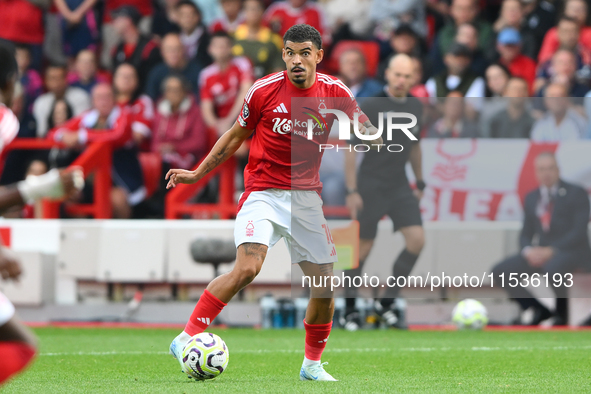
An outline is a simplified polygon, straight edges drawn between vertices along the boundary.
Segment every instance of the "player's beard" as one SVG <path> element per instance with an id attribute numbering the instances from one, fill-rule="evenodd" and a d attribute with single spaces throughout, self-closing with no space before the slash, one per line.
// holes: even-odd
<path id="1" fill-rule="evenodd" d="M 301 84 L 305 83 L 307 76 L 306 70 L 304 68 L 298 67 L 296 68 L 292 68 L 291 71 L 291 78 L 293 82 L 297 84 Z M 296 74 L 295 71 L 301 71 L 299 70 L 303 71 L 299 74 Z"/>

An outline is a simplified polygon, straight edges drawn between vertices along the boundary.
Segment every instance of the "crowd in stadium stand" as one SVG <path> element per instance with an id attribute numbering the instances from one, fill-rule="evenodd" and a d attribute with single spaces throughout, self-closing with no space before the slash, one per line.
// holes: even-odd
<path id="1" fill-rule="evenodd" d="M 149 152 L 159 153 L 164 171 L 172 167 L 193 167 L 207 152 L 213 141 L 234 123 L 247 90 L 257 78 L 285 69 L 281 59 L 282 35 L 292 24 L 307 23 L 320 30 L 326 55 L 319 70 L 339 76 L 359 99 L 372 96 L 384 90 L 386 69 L 393 54 L 406 53 L 415 62 L 413 95 L 430 108 L 422 134 L 423 138 L 527 138 L 541 142 L 591 138 L 591 103 L 584 99 L 591 96 L 591 27 L 587 27 L 588 7 L 586 0 L 282 0 L 0 0 L 0 41 L 15 45 L 20 78 L 13 109 L 21 121 L 20 138 L 52 138 L 67 147 L 51 152 L 15 151 L 9 155 L 1 181 L 2 185 L 22 179 L 27 173 L 43 173 L 48 167 L 69 165 L 93 139 L 92 129 L 110 129 L 125 115 L 132 123 L 131 134 L 118 136 L 114 156 L 114 183 L 112 197 L 115 217 L 161 217 L 164 198 L 163 184 L 153 196 L 146 196 L 138 155 Z M 247 146 L 236 153 L 241 162 L 247 160 Z M 215 191 L 201 198 L 215 200 Z"/>

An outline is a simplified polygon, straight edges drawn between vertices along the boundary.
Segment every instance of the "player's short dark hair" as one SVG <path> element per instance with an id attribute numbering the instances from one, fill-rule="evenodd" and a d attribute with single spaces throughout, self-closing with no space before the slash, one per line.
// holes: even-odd
<path id="1" fill-rule="evenodd" d="M 303 43 L 301 42 L 311 41 L 318 49 L 322 49 L 322 39 L 320 34 L 317 29 L 309 25 L 305 24 L 296 24 L 287 30 L 283 37 L 283 42 L 285 46 L 287 41 L 291 41 L 295 43 Z"/>
<path id="2" fill-rule="evenodd" d="M 0 43 L 0 89 L 6 89 L 17 73 L 18 75 L 18 68 L 15 56 L 13 50 L 6 45 Z"/>
<path id="3" fill-rule="evenodd" d="M 175 8 L 178 10 L 180 7 L 184 6 L 188 6 L 192 8 L 199 16 L 201 19 L 202 17 L 202 12 L 198 5 L 194 2 L 190 0 L 182 0 L 178 2 Z"/>

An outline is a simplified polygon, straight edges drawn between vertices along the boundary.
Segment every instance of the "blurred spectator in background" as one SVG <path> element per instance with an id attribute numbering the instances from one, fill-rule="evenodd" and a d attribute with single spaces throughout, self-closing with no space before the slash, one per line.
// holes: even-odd
<path id="1" fill-rule="evenodd" d="M 189 60 L 187 56 L 179 35 L 175 33 L 169 33 L 163 39 L 161 43 L 161 53 L 164 61 L 153 68 L 148 75 L 147 81 L 145 87 L 145 93 L 154 100 L 158 99 L 162 92 L 162 82 L 170 73 L 181 73 L 190 83 L 192 93 L 198 93 L 198 88 L 197 83 L 202 67 L 192 60 Z"/>
<path id="2" fill-rule="evenodd" d="M 121 111 L 127 110 L 130 119 L 133 139 L 138 146 L 144 149 L 149 148 L 149 140 L 151 136 L 152 123 L 154 118 L 154 110 L 152 100 L 146 95 L 141 94 L 137 71 L 133 65 L 129 63 L 121 63 L 115 70 L 113 77 L 113 87 L 115 92 L 116 102 Z"/>
<path id="3" fill-rule="evenodd" d="M 330 45 L 331 38 L 325 24 L 325 20 L 322 9 L 314 2 L 306 0 L 286 0 L 274 2 L 267 10 L 265 14 L 265 21 L 273 31 L 282 37 L 289 28 L 296 24 L 309 24 L 318 30 L 322 37 L 323 45 Z"/>
<path id="4" fill-rule="evenodd" d="M 369 17 L 370 8 L 373 0 L 326 0 L 318 2 L 323 8 L 327 21 L 327 27 L 332 33 L 332 41 L 334 45 L 341 40 L 363 40 L 371 38 L 370 30 L 373 24 Z"/>
<path id="5" fill-rule="evenodd" d="M 485 127 L 487 135 L 483 133 L 486 132 L 481 127 L 481 132 L 485 137 L 496 138 L 530 138 L 530 134 L 534 123 L 534 120 L 530 113 L 528 106 L 528 102 L 529 92 L 527 82 L 523 78 L 517 77 L 512 77 L 508 82 L 505 88 L 504 95 L 506 102 L 505 107 L 491 118 L 489 124 Z"/>
<path id="6" fill-rule="evenodd" d="M 151 69 L 162 60 L 160 54 L 157 43 L 148 36 L 140 33 L 138 25 L 141 19 L 141 15 L 135 7 L 131 6 L 122 6 L 112 12 L 113 20 L 113 27 L 119 38 L 119 42 L 115 48 L 113 54 L 113 70 L 122 63 L 127 62 L 131 63 L 137 70 L 141 86 L 143 86 Z"/>
<path id="7" fill-rule="evenodd" d="M 383 85 L 377 81 L 368 77 L 367 72 L 365 58 L 362 52 L 357 49 L 353 48 L 343 52 L 339 59 L 339 77 L 351 91 L 356 98 L 371 97 L 382 92 Z"/>
<path id="8" fill-rule="evenodd" d="M 51 65 L 46 68 L 45 75 L 45 84 L 47 92 L 36 99 L 33 105 L 33 113 L 36 123 L 36 135 L 41 138 L 45 137 L 48 130 L 48 126 L 47 122 L 50 116 L 55 100 L 60 99 L 65 99 L 72 109 L 74 116 L 80 115 L 84 111 L 90 108 L 91 104 L 89 95 L 83 89 L 69 86 L 67 80 L 67 70 L 66 66 L 58 65 Z"/>
<path id="9" fill-rule="evenodd" d="M 403 24 L 411 26 L 415 33 L 422 37 L 426 37 L 427 32 L 425 0 L 374 0 L 371 5 L 369 16 L 370 20 L 377 25 L 374 34 L 378 39 L 383 41 L 387 39 L 396 28 Z"/>
<path id="10" fill-rule="evenodd" d="M 423 104 L 427 104 L 428 100 L 423 100 L 424 98 L 428 98 L 429 94 L 423 82 L 423 67 L 422 63 L 420 59 L 416 57 L 410 57 L 413 65 L 413 76 L 412 74 L 413 81 L 410 90 L 411 95 L 418 98 Z"/>
<path id="11" fill-rule="evenodd" d="M 48 129 L 51 130 L 62 126 L 73 117 L 73 111 L 70 105 L 63 99 L 55 100 L 48 122 Z M 50 150 L 48 157 L 48 161 L 51 168 L 59 168 L 66 167 L 72 163 L 79 154 L 79 152 L 68 149 L 60 149 L 55 147 Z M 47 171 L 47 167 L 44 161 L 40 160 L 34 160 L 31 166 L 35 165 L 35 168 L 40 169 L 45 165 L 45 169 L 42 173 Z M 36 175 L 40 175 L 37 172 Z"/>
<path id="12" fill-rule="evenodd" d="M 578 39 L 578 43 L 588 50 L 591 49 L 591 27 L 585 26 L 588 14 L 588 4 L 583 0 L 566 0 L 564 8 L 564 17 L 578 25 L 578 29 L 568 26 L 569 31 L 576 31 L 576 35 Z M 538 56 L 538 62 L 542 63 L 550 59 L 555 52 L 566 43 L 561 42 L 559 32 L 560 20 L 557 27 L 552 27 L 546 32 L 543 43 Z M 575 46 L 571 43 L 568 43 L 570 50 Z"/>
<path id="13" fill-rule="evenodd" d="M 137 19 L 136 25 L 142 34 L 149 34 L 151 30 L 153 8 L 152 1 L 144 0 L 104 0 L 103 19 L 101 39 L 102 48 L 101 63 L 106 69 L 113 69 L 113 51 L 120 40 L 121 34 L 114 25 L 115 14 L 121 7 L 132 8 L 136 11 L 132 11 L 133 17 Z"/>
<path id="14" fill-rule="evenodd" d="M 177 6 L 177 20 L 181 30 L 180 37 L 188 58 L 193 60 L 202 67 L 209 65 L 212 60 L 208 52 L 208 48 L 210 36 L 205 25 L 203 24 L 201 11 L 193 1 L 189 0 L 180 0 Z"/>
<path id="15" fill-rule="evenodd" d="M 280 71 L 284 69 L 284 63 L 281 56 L 283 45 L 282 39 L 263 24 L 264 5 L 263 0 L 244 0 L 244 23 L 238 26 L 234 34 L 234 43 L 233 52 L 235 56 L 245 56 L 250 60 L 254 68 L 254 78 L 257 79 L 274 72 Z"/>
<path id="16" fill-rule="evenodd" d="M 536 59 L 539 45 L 533 33 L 528 27 L 524 25 L 524 15 L 522 5 L 520 0 L 504 0 L 502 3 L 499 17 L 493 26 L 494 31 L 498 34 L 506 28 L 511 28 L 517 30 L 520 36 L 521 53 L 526 56 L 532 59 Z M 499 40 L 497 36 L 497 45 Z"/>
<path id="17" fill-rule="evenodd" d="M 524 220 L 519 241 L 521 252 L 517 255 L 508 258 L 495 266 L 492 270 L 495 276 L 505 274 L 506 279 L 510 274 L 517 275 L 524 273 L 531 274 L 535 273 L 548 274 L 551 279 L 555 273 L 562 276 L 581 268 L 591 268 L 591 253 L 588 236 L 588 223 L 590 211 L 588 194 L 582 187 L 562 181 L 554 153 L 544 152 L 537 156 L 534 163 L 536 177 L 540 186 L 525 196 L 524 207 Z M 519 282 L 517 286 L 508 286 L 504 287 L 510 297 L 518 303 L 522 312 L 529 309 L 533 312 L 530 321 L 525 321 L 522 313 L 516 324 L 537 325 L 548 318 L 554 317 L 553 325 L 568 325 L 568 294 L 565 280 L 560 280 L 560 286 L 555 286 L 555 280 L 549 283 L 556 296 L 555 312 L 551 312 L 544 306 Z"/>
<path id="18" fill-rule="evenodd" d="M 520 0 L 524 17 L 524 21 L 521 32 L 531 32 L 535 40 L 535 48 L 534 53 L 537 55 L 532 58 L 536 58 L 545 35 L 547 31 L 555 25 L 556 17 L 556 9 L 552 2 L 547 0 Z"/>
<path id="19" fill-rule="evenodd" d="M 391 58 L 398 54 L 405 54 L 412 57 L 413 56 L 421 57 L 422 55 L 420 38 L 414 30 L 409 25 L 401 25 L 391 33 L 391 36 L 388 42 L 389 46 L 381 48 L 382 56 L 383 60 L 378 65 L 378 69 L 377 74 L 381 80 L 385 82 L 385 71 L 389 66 Z"/>
<path id="20" fill-rule="evenodd" d="M 550 54 L 550 58 L 540 63 L 538 70 L 538 79 L 547 79 L 551 78 L 553 72 L 552 67 L 552 58 L 557 51 L 561 50 L 569 50 L 575 54 L 575 58 L 576 78 L 578 83 L 588 85 L 591 78 L 591 50 L 587 47 L 579 44 L 579 33 L 580 29 L 578 23 L 573 19 L 569 17 L 562 17 L 558 22 L 557 33 L 560 46 L 557 50 Z M 538 84 L 544 83 L 546 81 L 538 81 Z"/>
<path id="21" fill-rule="evenodd" d="M 50 130 L 55 128 L 61 126 L 73 117 L 73 110 L 66 100 L 62 99 L 56 99 L 51 110 L 51 113 L 47 123 L 48 125 L 48 129 Z"/>
<path id="22" fill-rule="evenodd" d="M 190 0 L 195 3 L 201 12 L 203 25 L 208 27 L 212 25 L 214 21 L 221 17 L 224 13 L 219 0 Z"/>
<path id="23" fill-rule="evenodd" d="M 505 66 L 495 63 L 488 67 L 485 74 L 486 84 L 486 94 L 487 98 L 480 111 L 478 122 L 479 126 L 479 133 L 481 137 L 488 137 L 490 131 L 488 127 L 492 117 L 501 111 L 506 107 L 506 100 L 502 97 L 504 93 L 507 84 L 511 77 L 511 74 Z"/>
<path id="24" fill-rule="evenodd" d="M 583 137 L 587 127 L 585 118 L 572 108 L 568 95 L 568 91 L 566 86 L 558 83 L 552 83 L 545 89 L 544 102 L 547 112 L 545 116 L 535 122 L 531 134 L 531 139 L 537 141 L 554 141 L 575 140 Z"/>
<path id="25" fill-rule="evenodd" d="M 151 33 L 155 36 L 156 40 L 160 41 L 162 37 L 170 33 L 180 33 L 180 28 L 178 24 L 178 14 L 177 7 L 180 0 L 157 0 L 153 2 L 154 8 L 154 12 L 151 29 Z"/>
<path id="26" fill-rule="evenodd" d="M 91 90 L 96 84 L 106 82 L 106 83 L 110 82 L 110 75 L 106 72 L 98 70 L 95 52 L 91 50 L 81 50 L 77 56 L 73 68 L 73 72 L 69 73 L 68 80 L 70 86 L 81 88 L 90 94 Z"/>
<path id="27" fill-rule="evenodd" d="M 79 52 L 85 49 L 89 49 L 96 50 L 96 46 L 99 34 L 97 19 L 93 8 L 98 0 L 54 0 L 54 3 L 61 16 L 61 26 L 62 46 L 64 54 L 72 61 L 77 56 Z"/>
<path id="28" fill-rule="evenodd" d="M 523 47 L 522 42 L 522 37 L 517 29 L 510 27 L 506 27 L 501 30 L 497 37 L 497 43 L 496 47 L 499 54 L 499 63 L 507 67 L 512 75 L 525 79 L 528 83 L 529 89 L 533 93 L 534 82 L 536 77 L 536 64 L 534 60 L 524 55 L 522 51 Z"/>
<path id="29" fill-rule="evenodd" d="M 25 44 L 29 46 L 31 53 L 31 67 L 37 70 L 41 70 L 42 58 L 42 46 L 44 39 L 44 10 L 47 10 L 51 4 L 51 0 L 40 0 L 36 1 L 24 0 L 2 0 L 0 3 L 0 42 L 4 41 L 8 41 L 14 44 Z"/>
<path id="30" fill-rule="evenodd" d="M 206 124 L 217 131 L 220 136 L 228 130 L 236 120 L 241 109 L 244 98 L 253 81 L 253 71 L 249 60 L 244 57 L 233 57 L 232 52 L 233 41 L 226 32 L 216 32 L 212 36 L 209 48 L 209 52 L 215 62 L 204 69 L 200 75 L 200 88 L 201 106 Z"/>
<path id="31" fill-rule="evenodd" d="M 43 90 L 43 81 L 38 71 L 30 67 L 31 63 L 31 54 L 28 46 L 24 45 L 17 45 L 15 52 L 19 75 L 19 81 L 23 91 L 22 99 L 20 105 L 20 111 L 13 107 L 16 111 L 15 112 L 19 119 L 20 124 L 19 137 L 36 137 L 36 125 L 32 113 L 34 100 L 42 94 Z"/>
<path id="32" fill-rule="evenodd" d="M 92 91 L 92 98 L 93 108 L 81 115 L 72 119 L 61 127 L 55 129 L 49 134 L 48 138 L 61 142 L 69 149 L 80 152 L 91 142 L 99 140 L 112 140 L 115 148 L 113 155 L 113 187 L 111 191 L 112 218 L 131 218 L 131 207 L 143 201 L 146 193 L 143 184 L 143 177 L 137 155 L 137 148 L 133 141 L 129 124 L 128 113 L 126 109 L 121 109 L 116 105 L 113 90 L 109 84 L 102 83 L 95 86 Z"/>
<path id="33" fill-rule="evenodd" d="M 452 91 L 442 102 L 441 107 L 442 117 L 433 124 L 429 129 L 426 136 L 428 138 L 476 138 L 479 136 L 477 126 L 475 122 L 465 117 L 465 107 L 464 98 L 460 92 Z"/>
<path id="34" fill-rule="evenodd" d="M 576 56 L 572 51 L 564 49 L 560 49 L 552 56 L 551 65 L 548 72 L 549 76 L 548 78 L 540 77 L 536 82 L 536 86 L 540 86 L 535 94 L 539 97 L 544 96 L 544 91 L 549 84 L 558 83 L 568 87 L 567 96 L 580 98 L 585 96 L 589 89 L 588 87 L 577 82 L 576 77 Z"/>
<path id="35" fill-rule="evenodd" d="M 472 72 L 469 68 L 471 60 L 471 51 L 464 45 L 457 43 L 453 43 L 444 57 L 444 62 L 446 66 L 446 70 L 431 78 L 426 83 L 426 88 L 429 93 L 430 97 L 446 97 L 452 91 L 457 91 L 464 97 L 484 97 L 485 93 L 485 87 L 484 80 Z"/>
<path id="36" fill-rule="evenodd" d="M 221 6 L 223 11 L 222 15 L 212 22 L 209 27 L 212 33 L 221 31 L 233 35 L 239 24 L 243 22 L 242 5 L 242 0 L 220 0 Z"/>
<path id="37" fill-rule="evenodd" d="M 472 61 L 470 67 L 471 71 L 479 76 L 483 76 L 486 69 L 490 62 L 484 55 L 482 51 L 478 46 L 479 33 L 476 26 L 471 23 L 465 23 L 457 27 L 456 42 L 457 42 L 466 46 L 472 51 Z"/>
<path id="38" fill-rule="evenodd" d="M 151 150 L 160 154 L 162 158 L 162 175 L 166 174 L 170 168 L 191 168 L 208 153 L 208 132 L 199 107 L 194 99 L 189 81 L 181 74 L 171 74 L 165 78 L 163 85 L 163 98 L 158 104 L 153 129 L 153 137 L 151 145 Z M 162 217 L 164 216 L 164 201 L 167 181 L 161 176 L 160 188 L 150 200 L 153 206 L 152 210 Z"/>
<path id="39" fill-rule="evenodd" d="M 479 33 L 479 47 L 483 52 L 487 59 L 492 59 L 494 56 L 494 33 L 491 26 L 488 22 L 482 20 L 478 17 L 479 11 L 477 0 L 452 0 L 450 11 L 451 20 L 446 23 L 437 34 L 436 39 L 433 45 L 438 45 L 439 53 L 446 54 L 448 53 L 456 37 L 457 27 L 465 23 L 472 23 L 476 26 Z"/>

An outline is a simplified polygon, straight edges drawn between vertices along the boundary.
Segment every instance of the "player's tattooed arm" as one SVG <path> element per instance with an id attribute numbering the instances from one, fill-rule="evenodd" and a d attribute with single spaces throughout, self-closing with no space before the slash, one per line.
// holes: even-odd
<path id="1" fill-rule="evenodd" d="M 253 132 L 253 130 L 245 129 L 235 122 L 231 129 L 229 130 L 220 137 L 210 152 L 197 169 L 193 171 L 181 169 L 172 169 L 168 171 L 165 178 L 169 181 L 167 185 L 167 189 L 174 187 L 178 184 L 192 184 L 197 182 L 214 169 L 225 161 L 235 153 L 242 144 Z"/>

